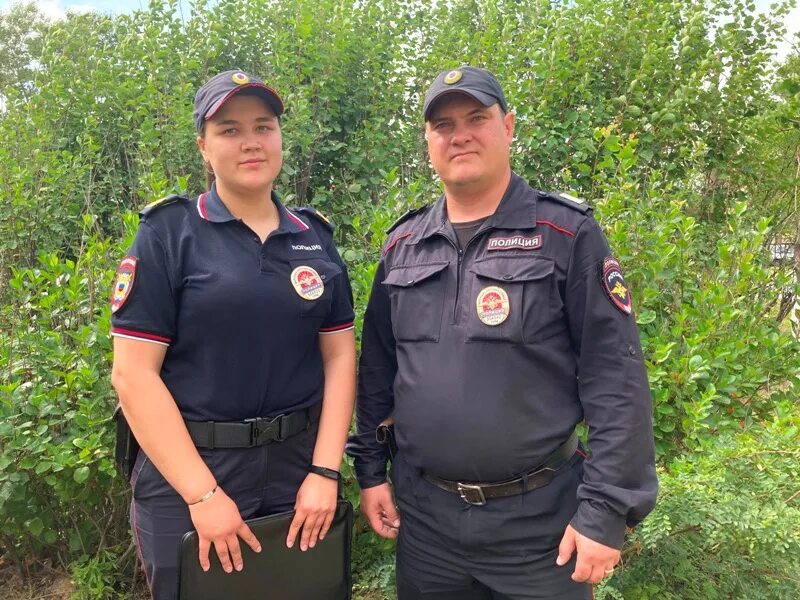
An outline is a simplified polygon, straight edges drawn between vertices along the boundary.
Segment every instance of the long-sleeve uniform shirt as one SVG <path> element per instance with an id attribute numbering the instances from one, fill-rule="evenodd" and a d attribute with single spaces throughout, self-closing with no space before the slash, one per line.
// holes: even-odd
<path id="1" fill-rule="evenodd" d="M 584 480 L 578 489 L 579 508 L 571 523 L 582 534 L 612 547 L 621 547 L 626 526 L 639 522 L 653 507 L 657 491 L 650 394 L 628 286 L 590 209 L 580 203 L 534 190 L 515 174 L 496 211 L 460 250 L 442 198 L 431 206 L 408 214 L 391 229 L 379 264 L 365 318 L 360 362 L 357 415 L 359 432 L 351 438 L 347 452 L 354 457 L 359 483 L 364 489 L 386 481 L 387 449 L 375 440 L 376 425 L 393 415 L 398 450 L 409 464 L 436 477 L 467 482 L 494 482 L 516 477 L 539 465 L 568 438 L 578 422 L 588 422 L 590 456 L 584 466 Z"/>

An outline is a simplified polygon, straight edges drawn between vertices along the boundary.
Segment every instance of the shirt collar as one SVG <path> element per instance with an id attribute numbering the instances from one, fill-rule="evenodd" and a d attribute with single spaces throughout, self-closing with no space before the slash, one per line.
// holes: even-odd
<path id="1" fill-rule="evenodd" d="M 200 195 L 197 201 L 197 209 L 200 217 L 209 222 L 220 223 L 237 220 L 230 212 L 218 194 L 215 183 L 213 183 L 210 190 Z M 273 190 L 271 194 L 271 199 L 278 209 L 279 217 L 279 230 L 286 231 L 290 233 L 299 233 L 310 229 L 309 225 L 288 209 L 280 202 L 279 195 Z"/>
<path id="2" fill-rule="evenodd" d="M 533 229 L 536 225 L 536 214 L 537 192 L 532 188 L 520 177 L 513 173 L 509 184 L 495 212 L 486 219 L 481 229 L 495 228 L 500 229 Z M 443 194 L 421 220 L 419 233 L 411 243 L 415 243 L 438 233 L 448 236 L 450 229 L 446 216 L 446 202 Z"/>

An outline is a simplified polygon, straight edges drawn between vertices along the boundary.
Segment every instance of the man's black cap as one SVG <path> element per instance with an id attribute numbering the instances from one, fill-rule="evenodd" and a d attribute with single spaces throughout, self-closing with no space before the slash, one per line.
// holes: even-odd
<path id="1" fill-rule="evenodd" d="M 205 121 L 213 117 L 226 101 L 239 92 L 246 90 L 263 98 L 277 116 L 281 115 L 284 109 L 282 100 L 276 91 L 259 79 L 240 70 L 230 70 L 218 74 L 205 83 L 197 92 L 195 97 L 193 117 L 195 126 L 199 133 Z"/>
<path id="2" fill-rule="evenodd" d="M 429 88 L 426 94 L 424 104 L 424 115 L 425 121 L 429 120 L 431 111 L 435 102 L 444 95 L 451 93 L 462 93 L 470 96 L 485 106 L 490 106 L 498 102 L 504 113 L 508 111 L 506 100 L 502 90 L 495 76 L 487 70 L 470 66 L 463 66 L 454 70 L 444 71 L 439 74 Z"/>

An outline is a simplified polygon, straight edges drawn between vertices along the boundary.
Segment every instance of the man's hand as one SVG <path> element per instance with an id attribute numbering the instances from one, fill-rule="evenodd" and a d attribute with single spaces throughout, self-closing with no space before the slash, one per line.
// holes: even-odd
<path id="1" fill-rule="evenodd" d="M 323 540 L 332 523 L 337 505 L 338 482 L 313 473 L 309 473 L 297 493 L 295 507 L 295 515 L 290 526 L 286 541 L 287 547 L 291 548 L 302 528 L 300 543 L 300 551 L 305 551 L 315 546 L 318 540 Z"/>
<path id="2" fill-rule="evenodd" d="M 239 541 L 239 537 L 256 552 L 261 552 L 261 546 L 253 533 L 243 520 L 237 506 L 224 492 L 221 488 L 217 488 L 216 492 L 205 502 L 188 506 L 192 521 L 198 534 L 199 546 L 199 561 L 202 569 L 207 572 L 210 568 L 209 553 L 212 543 L 225 573 L 242 570 L 243 564 Z"/>
<path id="3" fill-rule="evenodd" d="M 400 519 L 393 498 L 390 483 L 384 483 L 377 486 L 363 489 L 360 494 L 360 511 L 367 519 L 370 525 L 377 535 L 386 538 L 393 539 L 397 537 L 400 524 Z"/>
<path id="4" fill-rule="evenodd" d="M 568 562 L 572 556 L 573 552 L 577 550 L 577 561 L 575 569 L 571 577 L 574 581 L 596 584 L 613 572 L 614 566 L 620 561 L 620 551 L 604 545 L 578 533 L 572 526 L 568 525 L 559 547 L 559 554 L 556 562 L 558 566 L 562 566 Z"/>

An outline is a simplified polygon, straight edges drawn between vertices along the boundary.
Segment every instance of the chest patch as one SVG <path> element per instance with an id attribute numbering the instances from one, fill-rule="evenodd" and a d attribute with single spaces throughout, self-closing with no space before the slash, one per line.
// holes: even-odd
<path id="1" fill-rule="evenodd" d="M 488 240 L 487 251 L 509 250 L 534 250 L 542 247 L 542 236 L 538 235 L 531 237 L 527 237 L 518 235 L 509 237 L 495 237 Z"/>
<path id="2" fill-rule="evenodd" d="M 621 268 L 618 261 L 612 257 L 608 257 L 603 260 L 601 276 L 602 285 L 607 295 L 613 304 L 626 315 L 630 315 L 632 311 L 632 302 L 630 289 L 624 279 Z"/>
<path id="3" fill-rule="evenodd" d="M 305 300 L 315 300 L 322 296 L 324 292 L 324 284 L 320 276 L 315 269 L 309 266 L 299 266 L 293 270 L 290 276 L 292 285 L 299 296 Z"/>
<path id="4" fill-rule="evenodd" d="M 135 277 L 137 262 L 137 258 L 132 256 L 126 256 L 121 262 L 116 272 L 111 295 L 111 309 L 112 313 L 116 313 L 125 303 L 131 293 Z"/>
<path id="5" fill-rule="evenodd" d="M 510 313 L 510 302 L 506 291 L 499 287 L 495 286 L 490 286 L 482 289 L 478 294 L 476 301 L 476 308 L 478 317 L 481 322 L 490 326 L 496 326 L 504 322 L 508 317 Z"/>

